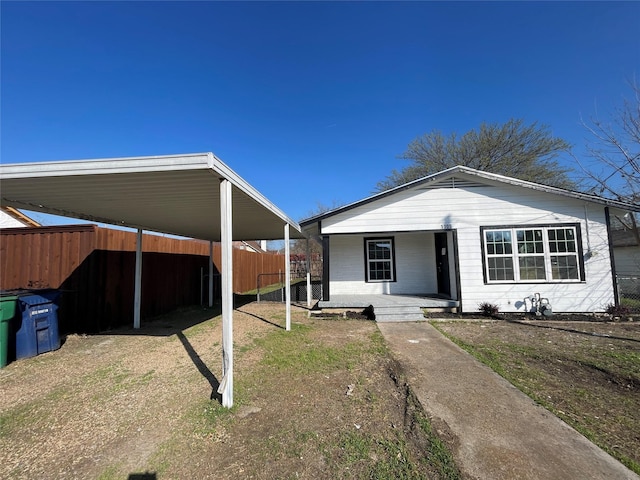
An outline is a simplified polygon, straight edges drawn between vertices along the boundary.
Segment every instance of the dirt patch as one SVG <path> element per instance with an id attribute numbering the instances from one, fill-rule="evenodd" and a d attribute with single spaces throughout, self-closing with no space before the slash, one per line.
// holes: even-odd
<path id="1" fill-rule="evenodd" d="M 354 318 L 324 319 L 308 318 L 306 310 L 292 307 L 292 332 L 284 332 L 285 312 L 282 304 L 250 303 L 234 312 L 234 410 L 223 409 L 216 400 L 221 370 L 221 318 L 210 310 L 186 310 L 145 323 L 139 331 L 125 328 L 91 336 L 69 335 L 60 350 L 12 363 L 0 371 L 0 478 L 83 478 L 118 479 L 146 473 L 148 478 L 350 478 L 377 477 L 438 478 L 439 473 L 425 458 L 430 441 L 421 426 L 420 410 L 402 380 L 402 372 L 387 352 L 375 322 Z"/>

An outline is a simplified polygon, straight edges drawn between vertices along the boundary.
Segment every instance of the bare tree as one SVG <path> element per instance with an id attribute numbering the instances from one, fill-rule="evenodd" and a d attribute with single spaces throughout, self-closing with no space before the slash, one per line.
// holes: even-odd
<path id="1" fill-rule="evenodd" d="M 291 250 L 291 254 L 293 258 L 307 260 L 307 255 L 309 255 L 309 265 L 311 276 L 322 276 L 322 245 L 313 239 L 297 239 L 292 242 Z M 318 202 L 315 209 L 309 211 L 303 220 L 308 219 L 338 208 L 343 204 L 334 199 L 331 206 Z"/>
<path id="2" fill-rule="evenodd" d="M 632 92 L 632 96 L 623 100 L 622 106 L 617 107 L 610 116 L 608 121 L 601 120 L 597 114 L 590 118 L 589 122 L 582 120 L 582 124 L 590 134 L 591 138 L 587 144 L 587 159 L 578 161 L 584 173 L 588 183 L 592 185 L 592 191 L 606 197 L 634 204 L 640 204 L 640 86 L 634 81 L 629 81 Z M 636 240 L 640 245 L 640 233 L 638 227 L 638 218 L 634 215 L 629 215 L 624 218 L 618 218 L 624 227 L 634 232 Z"/>

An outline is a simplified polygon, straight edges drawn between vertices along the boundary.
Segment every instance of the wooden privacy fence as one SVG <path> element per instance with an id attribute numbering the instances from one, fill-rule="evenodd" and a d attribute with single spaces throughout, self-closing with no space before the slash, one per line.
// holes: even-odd
<path id="1" fill-rule="evenodd" d="M 0 290 L 51 288 L 62 290 L 59 313 L 60 330 L 64 332 L 95 332 L 122 325 L 133 323 L 133 309 L 136 232 L 100 228 L 94 225 L 74 225 L 68 226 L 0 229 Z M 202 297 L 208 302 L 209 242 L 179 239 L 145 234 L 143 240 L 141 315 L 143 319 L 170 311 L 182 306 L 200 304 Z M 254 252 L 233 248 L 234 293 L 240 293 L 255 289 L 257 274 L 282 270 L 285 258 L 281 255 Z M 220 295 L 221 246 L 214 243 L 214 298 L 218 299 Z"/>

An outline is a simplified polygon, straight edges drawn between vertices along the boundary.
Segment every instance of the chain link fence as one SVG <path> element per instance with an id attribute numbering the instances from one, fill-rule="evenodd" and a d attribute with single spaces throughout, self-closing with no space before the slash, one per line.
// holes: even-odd
<path id="1" fill-rule="evenodd" d="M 640 313 L 640 276 L 616 276 L 617 281 L 619 300 L 620 305 L 625 307 L 635 313 Z"/>
<path id="2" fill-rule="evenodd" d="M 285 277 L 283 272 L 276 273 L 260 274 L 257 279 L 257 301 L 284 302 L 285 298 L 284 292 L 285 286 Z M 292 302 L 299 303 L 305 303 L 307 300 L 307 285 L 306 278 L 292 278 L 291 283 L 290 297 Z M 311 298 L 315 300 L 322 298 L 322 283 L 320 277 L 311 277 Z"/>

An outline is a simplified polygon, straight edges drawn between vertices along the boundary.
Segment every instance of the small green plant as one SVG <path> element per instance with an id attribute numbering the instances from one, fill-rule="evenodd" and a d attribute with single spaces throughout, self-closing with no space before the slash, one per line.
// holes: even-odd
<path id="1" fill-rule="evenodd" d="M 499 306 L 488 302 L 484 302 L 479 304 L 478 309 L 483 315 L 488 317 L 492 317 L 496 316 L 499 312 Z"/>

